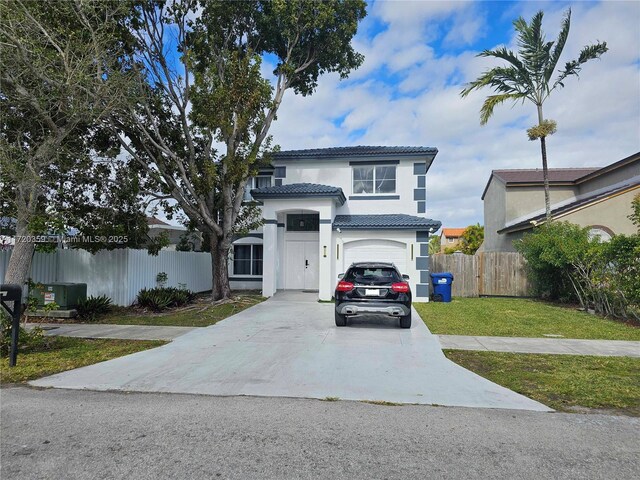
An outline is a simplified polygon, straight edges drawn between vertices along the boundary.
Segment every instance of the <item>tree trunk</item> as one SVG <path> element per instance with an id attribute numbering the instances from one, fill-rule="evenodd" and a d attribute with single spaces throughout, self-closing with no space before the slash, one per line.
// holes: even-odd
<path id="1" fill-rule="evenodd" d="M 228 254 L 230 246 L 228 242 L 218 237 L 213 233 L 211 233 L 210 251 L 212 258 L 212 296 L 214 301 L 231 298 L 231 292 L 228 275 Z"/>
<path id="2" fill-rule="evenodd" d="M 16 228 L 16 238 L 15 245 L 12 251 L 3 283 L 16 284 L 24 288 L 24 286 L 29 276 L 33 255 L 35 248 L 35 242 L 23 240 L 32 240 L 29 237 L 28 223 L 19 213 Z"/>
<path id="3" fill-rule="evenodd" d="M 546 221 L 548 224 L 551 220 L 550 197 L 550 191 L 548 173 L 547 159 L 546 146 L 546 137 L 540 137 L 542 158 L 543 172 L 544 185 L 545 205 L 545 215 Z"/>
<path id="4" fill-rule="evenodd" d="M 551 222 L 550 195 L 550 191 L 548 175 L 547 155 L 546 148 L 546 136 L 540 137 L 543 172 L 544 189 L 545 207 L 545 218 L 547 223 Z M 537 106 L 539 125 L 542 125 L 543 119 L 542 105 Z"/>

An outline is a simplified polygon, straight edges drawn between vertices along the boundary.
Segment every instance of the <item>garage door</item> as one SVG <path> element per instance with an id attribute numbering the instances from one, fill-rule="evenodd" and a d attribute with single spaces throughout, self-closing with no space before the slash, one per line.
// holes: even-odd
<path id="1" fill-rule="evenodd" d="M 406 273 L 406 263 L 407 259 L 406 246 L 404 243 L 386 240 L 364 240 L 360 241 L 350 242 L 344 245 L 344 265 L 345 271 L 351 263 L 366 261 L 378 261 L 394 263 L 402 273 Z"/>

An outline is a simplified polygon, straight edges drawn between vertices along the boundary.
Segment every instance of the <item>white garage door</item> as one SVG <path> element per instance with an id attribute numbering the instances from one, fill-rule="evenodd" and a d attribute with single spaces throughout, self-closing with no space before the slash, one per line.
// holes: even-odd
<path id="1" fill-rule="evenodd" d="M 407 258 L 406 245 L 400 242 L 385 240 L 363 240 L 346 243 L 344 246 L 344 270 L 353 262 L 373 261 L 390 262 L 395 264 L 401 273 L 406 273 L 406 264 Z"/>

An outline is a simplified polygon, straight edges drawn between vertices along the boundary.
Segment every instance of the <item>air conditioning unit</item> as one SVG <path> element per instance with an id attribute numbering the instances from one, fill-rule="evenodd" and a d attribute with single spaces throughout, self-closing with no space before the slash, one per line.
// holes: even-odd
<path id="1" fill-rule="evenodd" d="M 54 282 L 56 283 L 37 283 L 33 290 L 32 290 L 29 295 L 37 299 L 38 307 L 42 307 L 55 302 L 61 310 L 74 309 L 81 300 L 86 300 L 87 294 L 87 283 L 81 283 Z"/>

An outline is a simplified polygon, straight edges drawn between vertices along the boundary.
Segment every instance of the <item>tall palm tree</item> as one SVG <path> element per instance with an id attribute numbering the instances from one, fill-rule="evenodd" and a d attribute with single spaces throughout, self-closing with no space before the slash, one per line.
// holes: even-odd
<path id="1" fill-rule="evenodd" d="M 606 41 L 583 47 L 578 58 L 567 62 L 562 70 L 558 70 L 558 75 L 552 84 L 551 80 L 567 40 L 570 28 L 571 9 L 568 9 L 563 18 L 561 30 L 556 40 L 547 42 L 542 28 L 543 10 L 536 13 L 529 24 L 521 17 L 513 22 L 514 27 L 518 34 L 518 52 L 516 53 L 504 47 L 481 52 L 478 56 L 499 58 L 508 62 L 506 66 L 495 67 L 485 72 L 473 82 L 469 83 L 461 93 L 463 98 L 473 91 L 487 86 L 491 87 L 496 94 L 487 97 L 480 111 L 480 124 L 485 125 L 493 113 L 495 107 L 510 100 L 515 102 L 529 100 L 537 106 L 538 124 L 526 131 L 530 140 L 540 139 L 543 170 L 546 218 L 548 223 L 551 219 L 546 144 L 546 137 L 556 132 L 556 121 L 543 119 L 543 103 L 555 89 L 564 87 L 564 80 L 571 75 L 578 76 L 583 64 L 590 60 L 598 58 L 608 50 Z"/>

